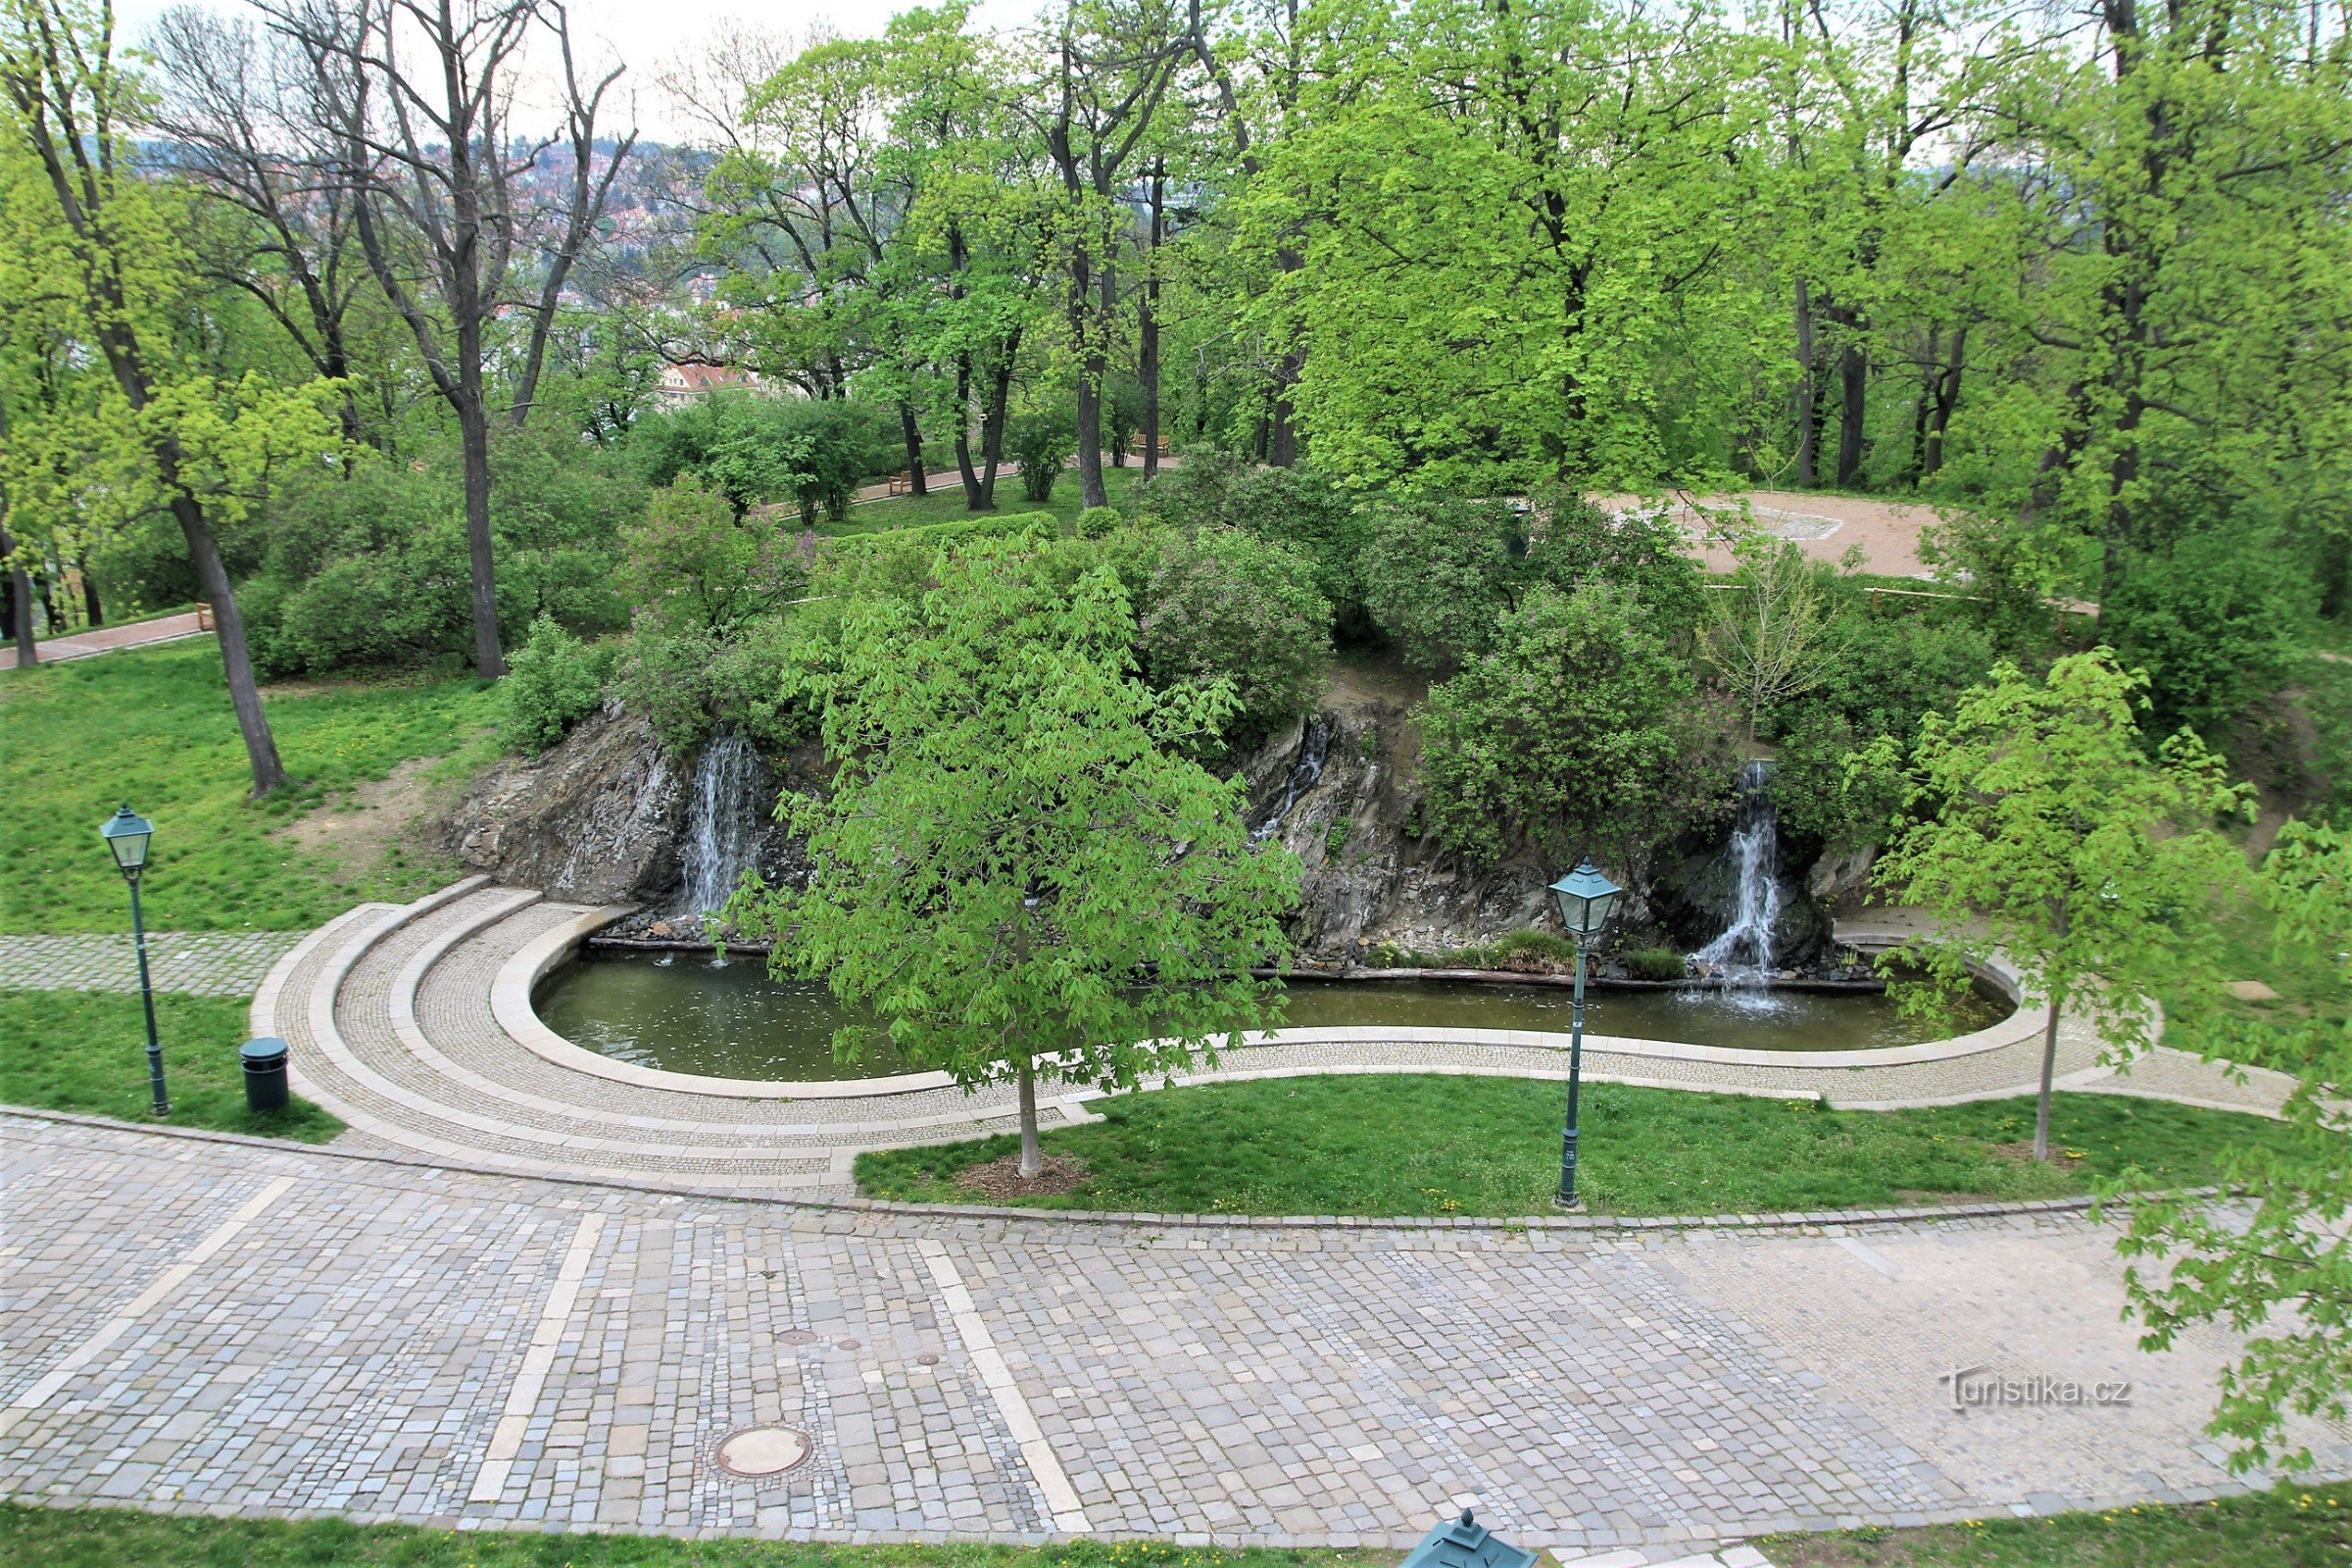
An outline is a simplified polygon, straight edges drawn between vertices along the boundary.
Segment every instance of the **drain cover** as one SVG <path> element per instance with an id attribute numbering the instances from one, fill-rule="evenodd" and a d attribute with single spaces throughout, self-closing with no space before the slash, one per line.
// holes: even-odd
<path id="1" fill-rule="evenodd" d="M 941 1357 L 935 1353 L 926 1352 L 916 1356 L 915 1360 L 917 1364 L 925 1366 L 933 1366 L 940 1363 Z"/>
<path id="2" fill-rule="evenodd" d="M 741 1430 L 721 1441 L 716 1456 L 719 1466 L 731 1474 L 752 1479 L 785 1474 L 807 1460 L 812 1448 L 808 1435 L 795 1429 L 779 1427 L 760 1427 Z"/>
<path id="3" fill-rule="evenodd" d="M 814 1332 L 803 1329 L 792 1329 L 782 1333 L 777 1337 L 782 1343 L 792 1345 L 806 1345 L 814 1343 L 820 1338 Z"/>

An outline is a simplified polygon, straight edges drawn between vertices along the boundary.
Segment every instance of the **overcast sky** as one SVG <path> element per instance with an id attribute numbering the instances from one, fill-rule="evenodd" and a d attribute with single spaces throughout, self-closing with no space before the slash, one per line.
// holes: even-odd
<path id="1" fill-rule="evenodd" d="M 839 36 L 878 35 L 896 11 L 911 8 L 909 0 L 569 0 L 575 41 L 593 40 L 629 69 L 624 81 L 634 83 L 639 123 L 647 135 L 661 140 L 680 134 L 680 126 L 668 115 L 654 79 L 667 61 L 695 51 L 708 40 L 748 24 L 758 29 L 800 37 L 826 25 Z M 132 42 L 140 41 L 160 14 L 184 0 L 116 0 L 120 35 Z M 1039 10 L 1038 0 L 981 0 L 974 12 L 983 26 L 1009 27 L 1027 21 Z M 248 11 L 241 0 L 194 0 L 214 10 L 231 14 Z M 601 51 L 591 46 L 589 59 Z"/>

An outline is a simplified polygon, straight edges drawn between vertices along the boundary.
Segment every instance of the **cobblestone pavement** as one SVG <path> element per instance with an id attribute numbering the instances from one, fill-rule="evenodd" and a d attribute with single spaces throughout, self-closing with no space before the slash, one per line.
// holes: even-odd
<path id="1" fill-rule="evenodd" d="M 849 1193 L 850 1159 L 859 1150 L 972 1137 L 1016 1126 L 1012 1088 L 999 1083 L 966 1095 L 938 1074 L 896 1080 L 887 1088 L 824 1084 L 821 1095 L 648 1072 L 590 1054 L 551 1033 L 530 1011 L 528 977 L 606 914 L 470 878 L 409 906 L 362 905 L 310 936 L 261 988 L 252 1029 L 289 1040 L 297 1089 L 350 1124 L 356 1148 L 402 1148 L 436 1159 L 525 1174 L 633 1178 L 722 1193 Z M 1584 1069 L 1589 1078 L 1694 1089 L 1828 1098 L 1845 1107 L 1929 1103 L 2030 1093 L 2040 1067 L 2040 1015 L 2021 1013 L 1938 1058 L 1933 1049 L 1850 1054 L 1721 1053 L 1658 1043 L 1588 1037 Z M 1354 1028 L 1289 1032 L 1273 1044 L 1226 1053 L 1218 1066 L 1178 1081 L 1370 1071 L 1566 1077 L 1564 1036 L 1522 1032 Z M 2257 1112 L 2276 1108 L 2286 1080 L 2259 1073 L 2242 1082 L 2178 1052 L 2144 1057 L 2126 1077 L 2100 1065 L 2097 1038 L 2079 1018 L 2062 1030 L 2058 1069 L 2065 1088 L 2139 1094 Z M 1089 1120 L 1096 1093 L 1081 1088 L 1047 1101 L 1048 1126 Z"/>
<path id="2" fill-rule="evenodd" d="M 1762 1532 L 2056 1509 L 2231 1490 L 2200 1428 L 2228 1343 L 2215 1337 L 2151 1357 L 2123 1323 L 2112 1236 L 2079 1218 L 2037 1216 L 1762 1236 L 1719 1232 L 1610 1239 L 1487 1226 L 1428 1233 L 1306 1226 L 1271 1232 L 861 1212 L 461 1173 L 312 1151 L 15 1116 L 0 1119 L 0 1495 L 248 1514 L 330 1511 L 372 1519 L 887 1540 L 1088 1533 L 1227 1543 L 1403 1544 L 1445 1512 L 1470 1505 L 1504 1538 L 1580 1553 L 1690 1554 Z M 2125 1403 L 1959 1412 L 1943 1377 L 1955 1364 L 2011 1376 L 2131 1380 Z M 808 1462 L 769 1479 L 738 1478 L 715 1463 L 722 1439 L 766 1424 L 808 1435 Z M 2324 1470 L 2352 1467 L 2343 1434 L 2320 1432 Z"/>
<path id="3" fill-rule="evenodd" d="M 301 932 L 203 933 L 150 932 L 147 939 L 151 978 L 156 990 L 218 997 L 251 997 L 273 965 L 302 940 Z M 135 949 L 129 933 L 59 935 L 0 935 L 0 989 L 53 989 L 127 993 L 138 992 Z"/>

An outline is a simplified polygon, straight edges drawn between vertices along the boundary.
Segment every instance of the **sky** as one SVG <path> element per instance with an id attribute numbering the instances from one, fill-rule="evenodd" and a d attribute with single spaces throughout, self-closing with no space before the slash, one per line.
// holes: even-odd
<path id="1" fill-rule="evenodd" d="M 574 40 L 595 39 L 600 47 L 589 54 L 617 60 L 628 69 L 622 81 L 635 84 L 637 119 L 645 135 L 658 140 L 683 135 L 683 123 L 669 112 L 655 79 L 666 63 L 748 24 L 763 31 L 800 36 L 825 28 L 840 36 L 878 36 L 893 14 L 916 0 L 568 0 Z M 135 44 L 164 11 L 193 2 L 225 14 L 256 15 L 239 0 L 116 0 L 119 35 Z M 1034 0 L 981 0 L 974 13 L 983 27 L 1011 27 L 1026 21 L 1039 9 Z"/>

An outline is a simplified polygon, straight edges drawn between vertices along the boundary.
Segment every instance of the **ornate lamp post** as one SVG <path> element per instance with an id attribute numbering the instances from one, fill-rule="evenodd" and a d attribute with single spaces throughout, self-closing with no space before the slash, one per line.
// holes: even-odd
<path id="1" fill-rule="evenodd" d="M 154 829 L 151 822 L 135 813 L 125 802 L 101 827 L 101 833 L 129 889 L 139 976 L 145 1018 L 154 1115 L 161 1117 L 170 1113 L 163 1057 L 158 1037 L 139 892 L 139 885 Z"/>
<path id="2" fill-rule="evenodd" d="M 1571 1068 L 1562 1150 L 1560 1181 L 1554 1202 L 1565 1209 L 1579 1206 L 1576 1188 L 1582 1035 L 1584 1027 L 1588 945 L 1605 926 L 1623 890 L 1608 880 L 1590 860 L 1585 860 L 1551 887 L 1560 910 L 1564 928 L 1576 944 L 1577 961 L 1572 1021 Z"/>

